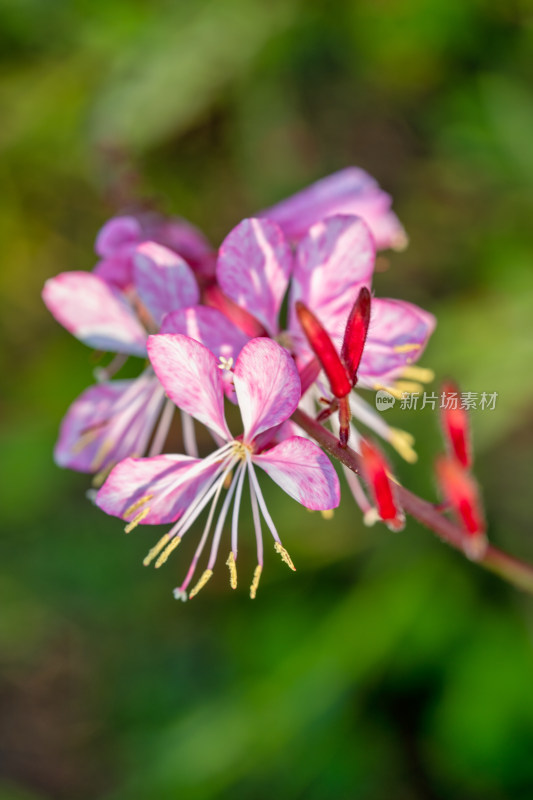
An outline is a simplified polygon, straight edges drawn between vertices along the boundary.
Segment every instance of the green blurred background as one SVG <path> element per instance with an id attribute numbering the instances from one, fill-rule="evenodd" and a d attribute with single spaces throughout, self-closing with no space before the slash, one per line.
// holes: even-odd
<path id="1" fill-rule="evenodd" d="M 136 197 L 147 197 L 163 211 L 182 214 L 203 228 L 216 244 L 239 219 L 334 170 L 356 163 L 369 171 L 395 196 L 395 208 L 412 238 L 407 252 L 381 259 L 376 291 L 418 302 L 437 314 L 440 325 L 422 363 L 459 380 L 464 390 L 500 393 L 496 410 L 473 414 L 478 463 L 493 542 L 533 561 L 529 505 L 532 485 L 533 239 L 533 5 L 526 0 L 365 0 L 331 3 L 324 0 L 182 0 L 0 0 L 0 181 L 2 389 L 0 428 L 1 514 L 4 543 L 0 575 L 0 800 L 101 798 L 107 800 L 326 798 L 365 800 L 529 800 L 533 795 L 533 669 L 531 600 L 469 563 L 411 522 L 402 534 L 364 528 L 348 494 L 332 522 L 297 507 L 266 486 L 280 532 L 299 569 L 292 575 L 269 547 L 266 568 L 256 602 L 249 601 L 245 586 L 255 563 L 249 513 L 241 521 L 240 590 L 231 593 L 222 563 L 207 589 L 185 606 L 170 595 L 187 567 L 186 548 L 158 572 L 143 569 L 140 561 L 157 536 L 147 528 L 124 538 L 120 522 L 103 516 L 84 499 L 88 478 L 55 468 L 51 454 L 59 422 L 70 401 L 91 381 L 91 353 L 54 323 L 39 299 L 43 281 L 61 270 L 92 268 L 94 236 L 102 223 Z M 414 467 L 393 461 L 402 479 L 412 488 L 433 499 L 432 461 L 441 446 L 435 413 L 394 410 L 389 418 L 416 434 L 420 461 Z"/>

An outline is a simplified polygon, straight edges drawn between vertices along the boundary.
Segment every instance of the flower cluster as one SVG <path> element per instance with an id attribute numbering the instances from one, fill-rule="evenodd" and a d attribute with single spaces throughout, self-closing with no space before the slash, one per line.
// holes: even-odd
<path id="1" fill-rule="evenodd" d="M 289 495 L 309 509 L 331 512 L 340 502 L 339 478 L 328 457 L 292 417 L 298 409 L 330 425 L 344 448 L 348 443 L 362 456 L 366 489 L 353 472 L 346 469 L 347 483 L 366 520 L 382 519 L 395 530 L 404 524 L 381 454 L 361 435 L 361 425 L 383 438 L 410 462 L 416 459 L 411 435 L 390 427 L 364 395 L 383 388 L 397 397 L 420 390 L 420 383 L 431 379 L 431 372 L 416 365 L 436 324 L 432 315 L 409 302 L 372 296 L 372 282 L 377 248 L 404 248 L 407 236 L 392 210 L 390 197 L 363 171 L 352 167 L 330 176 L 271 208 L 239 223 L 224 239 L 217 254 L 200 232 L 183 220 L 140 215 L 115 217 L 100 230 L 95 247 L 100 259 L 92 272 L 65 272 L 45 283 L 43 300 L 58 322 L 89 347 L 115 354 L 107 366 L 95 370 L 95 382 L 72 404 L 62 423 L 54 457 L 59 465 L 93 474 L 96 505 L 126 522 L 126 533 L 139 525 L 166 525 L 168 529 L 143 562 L 161 566 L 206 508 L 207 518 L 188 572 L 174 594 L 181 599 L 194 596 L 212 575 L 229 517 L 230 544 L 225 546 L 232 588 L 237 585 L 239 511 L 247 483 L 256 538 L 257 562 L 249 593 L 255 597 L 263 565 L 262 520 L 272 535 L 275 549 L 291 569 L 295 567 L 281 540 L 262 493 L 259 473 L 264 472 Z M 181 412 L 183 453 L 165 452 L 175 407 Z M 145 361 L 136 379 L 116 377 L 130 355 Z M 197 437 L 197 423 L 205 427 L 214 446 L 200 457 Z M 243 422 L 238 434 L 230 431 L 225 410 L 237 405 Z M 210 553 L 196 583 L 190 588 L 207 543 Z"/>

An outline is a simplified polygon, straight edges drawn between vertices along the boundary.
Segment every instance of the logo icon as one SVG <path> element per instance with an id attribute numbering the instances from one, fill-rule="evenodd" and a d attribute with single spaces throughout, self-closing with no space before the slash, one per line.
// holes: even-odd
<path id="1" fill-rule="evenodd" d="M 383 411 L 393 407 L 396 401 L 393 395 L 388 392 L 384 390 L 379 390 L 376 394 L 375 402 L 377 410 Z"/>

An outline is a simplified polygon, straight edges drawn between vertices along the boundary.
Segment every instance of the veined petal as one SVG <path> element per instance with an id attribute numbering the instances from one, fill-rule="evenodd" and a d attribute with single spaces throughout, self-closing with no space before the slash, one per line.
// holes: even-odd
<path id="1" fill-rule="evenodd" d="M 123 290 L 128 289 L 131 285 L 133 281 L 133 253 L 137 244 L 125 245 L 118 250 L 111 256 L 105 258 L 98 262 L 94 268 L 93 273 L 108 283 Z"/>
<path id="2" fill-rule="evenodd" d="M 193 273 L 186 261 L 169 249 L 153 242 L 145 242 L 138 246 L 134 254 L 134 283 L 140 298 L 152 316 L 158 326 L 166 314 L 177 309 L 196 304 L 199 300 L 199 289 Z"/>
<path id="3" fill-rule="evenodd" d="M 138 524 L 164 524 L 176 521 L 186 510 L 195 497 L 209 481 L 220 465 L 210 460 L 204 464 L 202 460 L 181 455 L 161 455 L 151 458 L 137 459 L 129 458 L 116 465 L 97 494 L 96 504 L 108 514 L 129 520 L 141 511 L 147 511 Z"/>
<path id="4" fill-rule="evenodd" d="M 288 351 L 272 340 L 265 338 L 256 338 L 247 343 L 241 352 L 237 360 L 234 373 L 234 385 L 244 425 L 244 439 L 249 441 L 262 432 L 286 420 L 293 412 L 297 406 L 301 395 L 301 384 L 296 366 Z"/>
<path id="5" fill-rule="evenodd" d="M 132 216 L 119 216 L 111 219 L 101 228 L 97 236 L 95 246 L 96 253 L 104 259 L 115 254 L 117 250 L 126 245 L 132 245 L 140 241 L 142 234 L 141 226 L 138 220 Z"/>
<path id="6" fill-rule="evenodd" d="M 142 356 L 146 355 L 146 332 L 139 322 L 133 310 L 118 290 L 93 273 L 81 272 L 66 272 L 46 281 L 43 291 L 43 300 L 55 318 L 71 333 L 90 347 L 102 350 L 127 353 Z"/>
<path id="7" fill-rule="evenodd" d="M 252 456 L 253 462 L 259 466 L 289 495 L 307 508 L 318 510 L 325 510 L 337 507 L 340 501 L 340 489 L 338 477 L 330 461 L 323 451 L 313 442 L 298 436 L 293 436 L 260 455 Z"/>
<path id="8" fill-rule="evenodd" d="M 404 229 L 394 213 L 390 210 L 391 198 L 367 172 L 355 167 L 350 167 L 337 172 L 318 181 L 259 214 L 278 223 L 290 240 L 297 241 L 302 239 L 312 225 L 333 215 L 346 214 L 362 217 L 370 228 L 379 249 L 390 247 L 401 250 L 408 243 Z"/>
<path id="9" fill-rule="evenodd" d="M 198 228 L 183 218 L 177 217 L 170 218 L 158 218 L 153 222 L 146 224 L 145 238 L 159 243 L 169 248 L 184 258 L 194 271 L 207 276 L 214 276 L 215 255 L 208 240 Z"/>
<path id="10" fill-rule="evenodd" d="M 221 312 L 214 308 L 203 306 L 196 306 L 172 312 L 165 317 L 159 333 L 183 334 L 201 343 L 211 351 L 217 359 L 224 359 L 228 366 L 232 365 L 249 338 Z M 235 400 L 235 393 L 233 387 L 233 375 L 230 368 L 221 370 L 225 393 L 231 399 Z"/>
<path id="11" fill-rule="evenodd" d="M 294 303 L 299 299 L 319 318 L 328 332 L 335 333 L 344 327 L 349 313 L 362 287 L 370 288 L 375 261 L 375 245 L 369 229 L 360 218 L 346 216 L 335 216 L 313 226 L 298 248 L 291 291 L 289 325 L 292 332 L 299 330 Z"/>
<path id="12" fill-rule="evenodd" d="M 94 473 L 99 472 L 129 456 L 141 456 L 144 452 L 158 417 L 164 398 L 163 390 L 154 374 L 131 380 L 109 381 L 89 387 L 71 405 L 61 424 L 60 434 L 54 450 L 55 461 L 60 466 L 83 472 Z"/>
<path id="13" fill-rule="evenodd" d="M 245 219 L 229 233 L 220 248 L 217 265 L 217 277 L 220 288 L 228 297 L 244 308 L 261 322 L 271 335 L 277 334 L 278 328 L 278 314 L 288 283 L 293 261 L 291 249 L 281 229 L 274 223 L 268 220 Z"/>
<path id="14" fill-rule="evenodd" d="M 224 416 L 224 399 L 222 378 L 215 356 L 202 344 L 182 334 L 162 334 L 148 337 L 148 354 L 154 369 L 168 395 L 177 406 L 210 428 L 226 440 L 231 438 Z"/>
<path id="15" fill-rule="evenodd" d="M 374 298 L 372 302 L 372 310 L 368 335 L 359 370 L 360 381 L 372 382 L 376 379 L 393 378 L 407 366 L 418 360 L 423 352 L 436 324 L 435 316 L 415 305 L 404 301 Z"/>
<path id="16" fill-rule="evenodd" d="M 183 334 L 201 343 L 211 351 L 217 358 L 221 356 L 226 359 L 236 358 L 249 339 L 242 331 L 238 328 L 219 310 L 206 306 L 194 306 L 171 312 L 165 316 L 159 334 Z"/>

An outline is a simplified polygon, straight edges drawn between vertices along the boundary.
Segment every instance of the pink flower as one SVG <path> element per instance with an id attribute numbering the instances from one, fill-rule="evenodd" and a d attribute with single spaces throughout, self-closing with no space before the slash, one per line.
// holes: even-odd
<path id="1" fill-rule="evenodd" d="M 102 228 L 96 237 L 95 250 L 101 259 L 94 268 L 94 272 L 106 281 L 123 289 L 134 283 L 134 254 L 141 243 L 151 241 L 169 248 L 182 258 L 197 274 L 211 276 L 214 268 L 214 260 L 211 246 L 200 231 L 184 219 L 178 218 L 166 218 L 154 213 L 150 214 L 145 213 L 137 215 L 120 216 L 110 219 Z"/>
<path id="2" fill-rule="evenodd" d="M 329 175 L 279 203 L 259 213 L 259 217 L 267 218 L 277 223 L 291 241 L 300 241 L 314 224 L 334 215 L 353 215 L 361 217 L 369 226 L 378 249 L 392 248 L 400 251 L 407 246 L 408 240 L 404 229 L 396 216 L 390 209 L 392 201 L 390 196 L 380 188 L 374 178 L 360 168 L 350 167 Z"/>
<path id="3" fill-rule="evenodd" d="M 188 596 L 193 597 L 212 575 L 226 518 L 234 497 L 231 531 L 231 547 L 227 563 L 230 569 L 231 585 L 235 588 L 237 581 L 238 516 L 245 479 L 248 475 L 257 546 L 258 563 L 250 590 L 254 598 L 263 565 L 263 548 L 260 511 L 275 540 L 275 548 L 290 567 L 294 569 L 291 559 L 282 544 L 264 500 L 254 468 L 259 466 L 290 496 L 310 509 L 330 509 L 337 506 L 340 498 L 338 479 L 330 462 L 318 446 L 304 438 L 293 436 L 269 448 L 273 431 L 290 417 L 300 401 L 301 387 L 297 370 L 288 352 L 277 343 L 265 338 L 257 338 L 248 342 L 237 358 L 233 379 L 244 428 L 242 436 L 234 437 L 228 428 L 223 409 L 223 382 L 216 358 L 204 345 L 186 336 L 165 334 L 150 337 L 148 347 L 151 363 L 167 394 L 178 407 L 209 427 L 222 445 L 208 457 L 201 459 L 178 455 L 166 455 L 145 459 L 127 459 L 115 467 L 98 493 L 96 503 L 106 512 L 128 520 L 127 531 L 138 524 L 175 524 L 146 557 L 145 564 L 157 557 L 156 568 L 162 564 L 210 501 L 211 505 L 204 531 L 185 580 L 174 594 L 183 600 L 209 535 L 222 490 L 230 482 L 215 527 L 207 567 Z"/>
<path id="4" fill-rule="evenodd" d="M 299 323 L 297 309 L 298 302 L 303 303 L 318 319 L 340 350 L 349 314 L 362 289 L 370 290 L 375 260 L 375 243 L 368 226 L 362 219 L 352 216 L 332 216 L 313 225 L 293 251 L 280 227 L 270 219 L 246 219 L 228 234 L 219 251 L 216 270 L 219 287 L 226 296 L 255 323 L 255 327 L 280 341 L 294 356 L 301 372 L 310 364 L 313 353 Z M 396 382 L 404 377 L 410 379 L 428 378 L 430 373 L 412 366 L 420 357 L 435 326 L 434 316 L 410 303 L 399 300 L 373 298 L 369 330 L 358 371 L 358 388 L 395 390 Z M 410 439 L 391 428 L 375 410 L 358 394 L 350 392 L 351 414 L 386 439 L 409 458 L 413 457 Z M 328 390 L 320 379 L 310 392 L 315 401 Z M 281 308 L 288 289 L 287 326 L 281 323 Z"/>
<path id="5" fill-rule="evenodd" d="M 127 456 L 144 455 L 159 419 L 160 423 L 149 452 L 160 452 L 172 418 L 173 405 L 168 403 L 165 411 L 165 393 L 151 367 L 144 370 L 140 377 L 134 380 L 109 381 L 114 369 L 119 368 L 128 355 L 145 356 L 148 333 L 157 331 L 165 320 L 166 329 L 196 335 L 199 321 L 203 325 L 198 332 L 217 355 L 235 356 L 246 340 L 217 310 L 195 307 L 199 300 L 199 288 L 190 267 L 179 255 L 158 244 L 147 242 L 137 247 L 133 256 L 131 282 L 127 289 L 121 290 L 94 273 L 67 272 L 47 281 L 43 291 L 43 299 L 55 318 L 75 336 L 91 347 L 121 354 L 108 369 L 100 371 L 101 382 L 85 391 L 72 405 L 64 418 L 55 451 L 57 464 L 84 472 L 100 473 Z M 189 450 L 195 451 L 193 422 L 183 418 L 185 438 L 189 441 Z M 190 306 L 180 319 L 167 313 Z M 115 226 L 115 234 L 126 234 Z"/>

